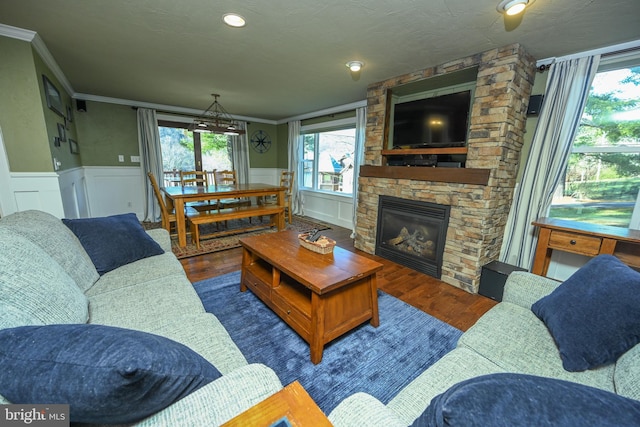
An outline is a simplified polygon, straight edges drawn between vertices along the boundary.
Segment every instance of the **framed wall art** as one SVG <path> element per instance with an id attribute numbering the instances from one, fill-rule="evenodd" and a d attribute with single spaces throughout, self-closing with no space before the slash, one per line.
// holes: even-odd
<path id="1" fill-rule="evenodd" d="M 69 139 L 69 143 L 70 151 L 72 154 L 79 154 L 79 149 L 78 144 L 75 140 L 71 139 Z"/>
<path id="2" fill-rule="evenodd" d="M 61 142 L 66 142 L 67 138 L 66 137 L 66 132 L 65 125 L 61 123 L 58 123 L 57 126 L 58 130 L 58 134 Z"/>
<path id="3" fill-rule="evenodd" d="M 50 80 L 43 73 L 43 81 L 46 101 L 49 108 L 61 116 L 65 118 L 65 109 L 60 92 Z"/>

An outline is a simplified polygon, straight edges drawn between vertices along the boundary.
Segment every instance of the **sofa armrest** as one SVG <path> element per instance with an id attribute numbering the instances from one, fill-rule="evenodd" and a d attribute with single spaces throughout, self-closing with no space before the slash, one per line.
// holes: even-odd
<path id="1" fill-rule="evenodd" d="M 222 424 L 282 389 L 282 385 L 274 371 L 264 365 L 258 364 L 250 364 L 229 373 L 199 389 L 161 411 L 139 422 L 135 426 L 179 426 L 184 427 L 217 426 Z"/>
<path id="2" fill-rule="evenodd" d="M 339 404 L 331 413 L 328 418 L 334 427 L 354 427 L 369 426 L 404 427 L 407 425 L 401 421 L 393 411 L 388 408 L 378 400 L 372 396 L 365 393 L 357 393 L 348 397 Z"/>
<path id="3" fill-rule="evenodd" d="M 512 303 L 528 309 L 537 301 L 543 297 L 549 294 L 561 284 L 561 282 L 527 272 L 518 271 L 510 274 L 506 282 L 502 301 Z"/>
<path id="4" fill-rule="evenodd" d="M 171 242 L 170 235 L 168 231 L 162 228 L 146 230 L 147 234 L 160 245 L 162 249 L 166 252 L 172 252 L 171 246 Z"/>

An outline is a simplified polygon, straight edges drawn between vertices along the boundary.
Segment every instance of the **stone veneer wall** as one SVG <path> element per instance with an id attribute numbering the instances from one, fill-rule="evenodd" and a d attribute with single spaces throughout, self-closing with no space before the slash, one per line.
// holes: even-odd
<path id="1" fill-rule="evenodd" d="M 471 114 L 466 167 L 491 169 L 488 186 L 391 178 L 360 177 L 355 247 L 369 253 L 375 253 L 378 195 L 386 195 L 452 206 L 444 253 L 441 280 L 472 293 L 477 293 L 482 265 L 498 259 L 505 226 L 511 204 L 525 128 L 526 112 L 535 73 L 535 61 L 518 43 L 383 81 L 369 86 L 367 96 L 367 120 L 364 165 L 382 166 L 381 151 L 383 147 L 387 89 L 431 77 L 478 66 L 477 84 Z"/>

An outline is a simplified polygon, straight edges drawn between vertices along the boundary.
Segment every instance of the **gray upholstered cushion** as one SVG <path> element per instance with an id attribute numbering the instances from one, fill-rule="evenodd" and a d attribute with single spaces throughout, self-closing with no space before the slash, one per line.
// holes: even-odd
<path id="1" fill-rule="evenodd" d="M 259 364 L 251 364 L 235 370 L 208 384 L 171 405 L 167 408 L 141 421 L 135 426 L 142 427 L 173 426 L 217 426 L 222 424 L 279 391 L 282 386 L 275 372 L 266 366 Z"/>
<path id="2" fill-rule="evenodd" d="M 99 276 L 90 258 L 74 234 L 63 224 L 61 220 L 45 212 L 33 210 L 14 213 L 0 219 L 0 227 L 9 227 L 16 232 L 37 245 L 55 260 L 74 281 L 82 291 L 86 291 L 95 283 Z"/>
<path id="3" fill-rule="evenodd" d="M 542 321 L 535 316 L 531 310 L 511 303 L 502 302 L 487 312 L 460 339 L 457 345 L 469 348 L 497 365 L 505 371 L 511 372 L 551 377 L 581 383 L 614 392 L 613 377 L 613 365 L 583 372 L 569 372 L 564 369 L 556 344 Z"/>
<path id="4" fill-rule="evenodd" d="M 614 377 L 616 392 L 621 395 L 635 399 L 640 401 L 640 344 L 638 344 L 621 356 L 616 363 Z"/>
<path id="5" fill-rule="evenodd" d="M 88 318 L 88 300 L 73 280 L 58 263 L 40 248 L 8 227 L 0 227 L 0 297 L 0 315 L 3 319 L 3 327 L 11 327 L 29 325 L 76 323 L 85 323 Z"/>
<path id="6" fill-rule="evenodd" d="M 95 323 L 147 331 L 163 319 L 178 318 L 186 314 L 201 313 L 205 312 L 201 301 L 192 286 L 183 273 L 179 273 L 143 282 L 136 283 L 129 287 L 118 288 L 108 292 L 104 292 L 90 297 L 90 323 Z"/>

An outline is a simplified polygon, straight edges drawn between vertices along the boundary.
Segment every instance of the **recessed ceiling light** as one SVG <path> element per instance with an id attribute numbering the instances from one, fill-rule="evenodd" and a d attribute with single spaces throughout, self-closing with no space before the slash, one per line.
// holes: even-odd
<path id="1" fill-rule="evenodd" d="M 503 0 L 498 4 L 497 9 L 500 13 L 504 13 L 510 16 L 516 15 L 524 11 L 524 9 L 532 4 L 536 0 Z"/>
<path id="2" fill-rule="evenodd" d="M 364 65 L 364 63 L 360 61 L 351 61 L 345 64 L 345 65 L 349 68 L 351 72 L 357 72 L 361 70 L 361 69 Z"/>
<path id="3" fill-rule="evenodd" d="M 223 16 L 223 21 L 229 26 L 238 28 L 243 27 L 247 24 L 245 18 L 238 14 L 234 13 L 228 13 L 224 15 Z"/>

